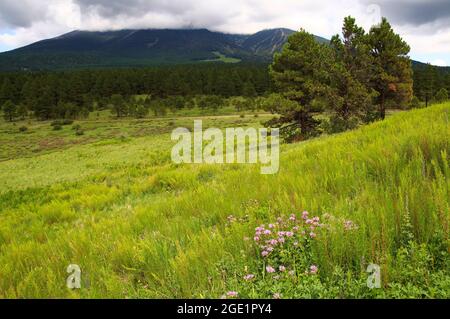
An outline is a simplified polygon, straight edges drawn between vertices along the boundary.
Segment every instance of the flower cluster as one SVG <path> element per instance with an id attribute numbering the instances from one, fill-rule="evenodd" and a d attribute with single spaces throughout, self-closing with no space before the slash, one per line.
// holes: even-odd
<path id="1" fill-rule="evenodd" d="M 277 222 L 266 225 L 261 225 L 255 229 L 254 239 L 261 251 L 261 257 L 267 257 L 274 253 L 277 249 L 285 247 L 287 245 L 291 245 L 295 247 L 299 246 L 299 242 L 305 240 L 314 240 L 317 236 L 317 230 L 323 226 L 320 222 L 320 217 L 315 217 L 309 218 L 309 213 L 305 211 L 299 219 L 294 213 L 285 219 L 281 217 L 277 218 Z"/>

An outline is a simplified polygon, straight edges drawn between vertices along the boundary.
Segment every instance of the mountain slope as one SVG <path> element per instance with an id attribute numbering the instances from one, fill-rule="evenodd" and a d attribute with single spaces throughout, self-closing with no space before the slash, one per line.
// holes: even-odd
<path id="1" fill-rule="evenodd" d="M 41 41 L 0 55 L 0 70 L 35 69 L 51 69 L 79 67 L 106 66 L 136 66 L 147 65 L 187 63 L 206 60 L 214 60 L 218 56 L 213 52 L 219 52 L 226 56 L 250 62 L 258 62 L 270 60 L 274 53 L 282 48 L 288 36 L 295 31 L 284 29 L 265 30 L 254 35 L 239 35 L 214 32 L 204 29 L 186 30 L 150 29 L 148 30 L 127 30 L 100 32 L 74 31 L 56 38 Z"/>
<path id="2" fill-rule="evenodd" d="M 259 31 L 253 35 L 231 34 L 210 31 L 206 29 L 182 29 L 178 30 L 166 29 L 124 30 L 100 32 L 74 31 L 52 39 L 43 40 L 9 52 L 0 53 L 0 71 L 69 69 L 75 68 L 116 67 L 135 67 L 155 65 L 191 63 L 202 61 L 219 61 L 270 62 L 274 53 L 280 50 L 286 42 L 288 37 L 296 31 L 282 28 Z M 328 44 L 329 40 L 316 36 L 317 41 Z M 420 67 L 423 63 L 413 61 L 414 67 Z M 450 68 L 441 68 L 448 71 Z"/>

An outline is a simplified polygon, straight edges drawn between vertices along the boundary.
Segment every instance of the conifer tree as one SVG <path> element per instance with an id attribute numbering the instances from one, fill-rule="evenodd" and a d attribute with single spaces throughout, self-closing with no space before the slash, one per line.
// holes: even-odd
<path id="1" fill-rule="evenodd" d="M 413 87 L 411 62 L 408 56 L 410 49 L 409 45 L 397 34 L 393 30 L 386 18 L 383 18 L 380 24 L 372 27 L 367 38 L 373 60 L 374 69 L 371 73 L 371 86 L 378 94 L 376 101 L 378 109 L 378 117 L 384 119 L 386 115 L 387 106 L 400 107 L 410 104 L 413 94 L 412 85 Z"/>

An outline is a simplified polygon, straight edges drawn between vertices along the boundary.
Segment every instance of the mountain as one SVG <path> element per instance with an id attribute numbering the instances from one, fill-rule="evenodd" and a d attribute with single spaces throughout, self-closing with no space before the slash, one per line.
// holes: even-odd
<path id="1" fill-rule="evenodd" d="M 74 31 L 52 39 L 40 41 L 18 49 L 0 54 L 0 70 L 34 70 L 100 67 L 121 67 L 189 63 L 205 61 L 262 62 L 267 62 L 271 60 L 274 53 L 280 50 L 288 38 L 295 31 L 281 28 L 262 31 L 252 35 L 230 34 L 210 31 L 206 29 L 182 29 L 178 30 L 162 29 L 130 30 L 111 31 L 101 32 Z M 322 38 L 317 37 L 318 41 L 328 41 Z"/>
<path id="2" fill-rule="evenodd" d="M 206 29 L 153 29 L 108 31 L 102 32 L 74 31 L 58 37 L 37 42 L 21 48 L 0 54 L 0 71 L 73 69 L 80 68 L 131 67 L 209 62 L 225 62 L 229 63 L 246 62 L 258 63 L 263 62 L 270 62 L 274 53 L 280 50 L 286 42 L 288 37 L 296 31 L 282 28 L 261 31 L 251 35 L 237 34 L 230 34 L 210 31 Z M 329 40 L 316 36 L 317 41 L 329 44 Z M 413 66 L 419 68 L 424 67 L 423 63 L 413 61 Z M 450 71 L 448 67 L 439 70 Z"/>

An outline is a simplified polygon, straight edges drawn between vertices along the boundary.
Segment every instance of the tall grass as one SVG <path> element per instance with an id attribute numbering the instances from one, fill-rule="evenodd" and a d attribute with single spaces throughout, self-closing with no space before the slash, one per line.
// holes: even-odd
<path id="1" fill-rule="evenodd" d="M 394 289 L 399 282 L 393 269 L 401 267 L 405 226 L 416 244 L 426 244 L 435 260 L 428 263 L 432 274 L 444 271 L 444 276 L 431 284 L 440 295 L 449 296 L 448 256 L 450 131 L 448 121 L 450 108 L 449 104 L 398 114 L 386 120 L 351 132 L 284 147 L 279 175 L 262 176 L 258 167 L 242 165 L 175 165 L 166 160 L 146 162 L 147 149 L 152 143 L 139 143 L 145 139 L 134 139 L 122 145 L 123 155 L 108 152 L 109 148 L 92 150 L 96 145 L 82 146 L 90 156 L 74 158 L 70 150 L 40 156 L 38 163 L 21 159 L 0 163 L 0 175 L 10 188 L 0 196 L 0 298 L 45 297 L 86 298 L 100 297 L 113 298 L 133 297 L 146 298 L 219 297 L 227 290 L 241 288 L 240 277 L 248 269 L 258 269 L 260 258 L 248 238 L 253 235 L 255 227 L 281 216 L 306 210 L 321 217 L 328 213 L 339 219 L 350 219 L 358 225 L 358 230 L 349 235 L 341 231 L 331 232 L 318 239 L 311 252 L 320 271 L 320 280 L 332 279 L 338 265 L 352 277 L 363 271 L 369 261 L 382 265 L 383 289 Z M 78 264 L 82 267 L 83 289 L 71 291 L 65 288 L 68 264 Z M 74 165 L 83 177 L 69 176 L 60 180 L 50 172 L 53 162 L 63 169 Z M 48 169 L 48 183 L 42 175 L 27 186 L 26 181 L 33 181 L 36 165 Z M 351 297 L 353 293 L 330 290 L 326 295 Z M 128 158 L 138 156 L 140 161 L 121 160 L 122 156 Z M 234 215 L 239 222 L 229 223 L 229 215 Z M 162 145 L 159 155 L 169 157 Z M 443 254 L 441 264 L 436 261 L 438 254 Z M 95 166 L 94 159 L 105 164 Z M 17 175 L 20 182 L 11 182 Z"/>

